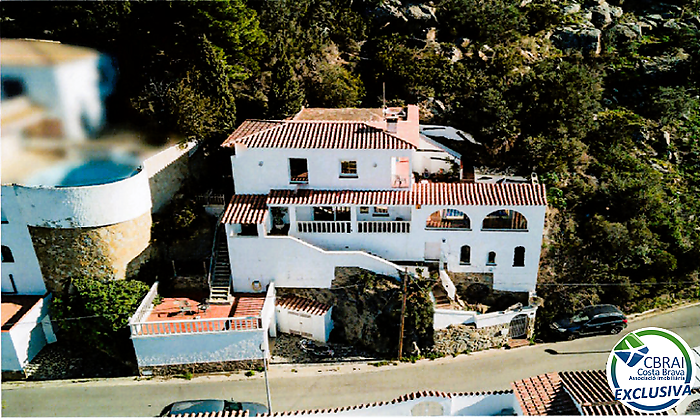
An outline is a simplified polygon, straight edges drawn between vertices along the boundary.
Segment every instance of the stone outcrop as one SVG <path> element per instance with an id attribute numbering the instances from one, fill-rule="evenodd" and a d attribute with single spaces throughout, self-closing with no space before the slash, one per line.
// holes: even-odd
<path id="1" fill-rule="evenodd" d="M 382 25 L 407 25 L 420 27 L 433 26 L 437 23 L 436 10 L 434 6 L 426 3 L 404 3 L 400 0 L 388 0 L 380 3 L 375 9 L 371 11 L 373 18 Z"/>

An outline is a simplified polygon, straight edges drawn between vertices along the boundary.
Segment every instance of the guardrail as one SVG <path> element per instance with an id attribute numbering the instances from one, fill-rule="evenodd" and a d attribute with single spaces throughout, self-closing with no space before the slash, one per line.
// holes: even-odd
<path id="1" fill-rule="evenodd" d="M 410 233 L 410 229 L 411 223 L 408 221 L 358 221 L 358 233 Z"/>
<path id="2" fill-rule="evenodd" d="M 351 233 L 351 221 L 297 221 L 297 231 L 301 233 Z"/>

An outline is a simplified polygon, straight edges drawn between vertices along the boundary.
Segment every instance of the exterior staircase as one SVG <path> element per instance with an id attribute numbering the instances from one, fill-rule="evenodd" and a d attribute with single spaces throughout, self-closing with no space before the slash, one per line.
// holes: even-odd
<path id="1" fill-rule="evenodd" d="M 437 309 L 453 309 L 452 303 L 450 300 L 441 283 L 436 283 L 432 290 L 433 295 L 435 299 L 435 303 L 434 307 Z"/>
<path id="2" fill-rule="evenodd" d="M 218 303 L 228 303 L 232 300 L 231 289 L 231 271 L 225 230 L 223 226 L 219 226 L 215 237 L 212 254 L 212 260 L 209 274 L 210 292 L 209 303 L 215 304 Z"/>

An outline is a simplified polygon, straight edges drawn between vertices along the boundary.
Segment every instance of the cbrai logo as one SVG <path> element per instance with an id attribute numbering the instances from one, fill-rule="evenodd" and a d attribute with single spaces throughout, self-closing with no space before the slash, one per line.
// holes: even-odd
<path id="1" fill-rule="evenodd" d="M 690 394 L 694 370 L 690 347 L 677 335 L 661 328 L 645 328 L 628 334 L 617 343 L 609 356 L 606 369 L 608 382 L 616 400 L 639 412 L 651 413 L 665 411 L 675 406 Z"/>

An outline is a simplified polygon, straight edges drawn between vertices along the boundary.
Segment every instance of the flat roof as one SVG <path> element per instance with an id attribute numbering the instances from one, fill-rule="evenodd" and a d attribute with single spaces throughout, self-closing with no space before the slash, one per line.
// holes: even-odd
<path id="1" fill-rule="evenodd" d="M 21 320 L 23 316 L 37 304 L 44 296 L 28 295 L 2 295 L 1 312 L 2 327 L 1 328 L 2 331 L 8 331 L 17 323 Z"/>
<path id="2" fill-rule="evenodd" d="M 205 309 L 200 300 L 193 299 L 186 297 L 167 297 L 163 298 L 161 303 L 154 307 L 145 322 L 163 322 L 176 320 L 199 319 L 212 319 L 237 317 L 254 317 L 260 315 L 265 301 L 265 294 L 239 293 L 233 294 L 233 300 L 226 304 L 208 304 Z"/>

